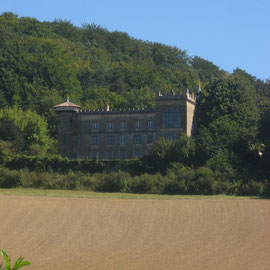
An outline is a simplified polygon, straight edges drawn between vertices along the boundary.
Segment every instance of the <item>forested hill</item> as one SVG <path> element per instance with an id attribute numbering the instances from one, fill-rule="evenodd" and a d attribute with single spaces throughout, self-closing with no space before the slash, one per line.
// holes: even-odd
<path id="1" fill-rule="evenodd" d="M 85 24 L 81 27 L 76 27 L 69 22 L 58 20 L 51 22 L 40 22 L 34 18 L 20 17 L 11 13 L 3 13 L 0 18 L 0 106 L 17 104 L 23 108 L 32 108 L 42 115 L 51 107 L 57 103 L 61 102 L 68 96 L 74 102 L 85 108 L 97 108 L 104 107 L 108 102 L 113 107 L 122 107 L 153 106 L 154 94 L 157 90 L 167 92 L 173 89 L 177 92 L 188 88 L 193 91 L 197 90 L 199 77 L 203 84 L 213 77 L 220 78 L 226 76 L 226 72 L 220 69 L 212 63 L 199 57 L 190 57 L 187 52 L 177 48 L 155 43 L 147 42 L 132 38 L 128 34 L 116 31 L 110 32 L 100 26 Z"/>
<path id="2" fill-rule="evenodd" d="M 0 106 L 17 104 L 23 108 L 31 108 L 43 115 L 55 104 L 61 102 L 68 96 L 74 102 L 87 109 L 102 108 L 108 103 L 113 107 L 136 107 L 153 106 L 154 94 L 157 90 L 167 92 L 172 89 L 177 92 L 187 88 L 196 92 L 199 78 L 203 84 L 214 78 L 222 78 L 229 75 L 212 63 L 199 57 L 190 57 L 187 52 L 177 48 L 155 43 L 147 42 L 132 38 L 128 34 L 116 31 L 110 32 L 100 26 L 85 24 L 80 27 L 76 27 L 67 21 L 56 20 L 52 22 L 40 22 L 34 18 L 20 17 L 12 13 L 3 13 L 0 17 Z M 251 80 L 257 81 L 250 76 Z"/>

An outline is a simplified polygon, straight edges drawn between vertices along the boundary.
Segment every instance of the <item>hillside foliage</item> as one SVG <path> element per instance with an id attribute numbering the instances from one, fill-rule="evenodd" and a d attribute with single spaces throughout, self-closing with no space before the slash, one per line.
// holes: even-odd
<path id="1" fill-rule="evenodd" d="M 200 80 L 203 93 L 197 96 L 196 129 L 192 138 L 183 136 L 173 143 L 161 139 L 153 145 L 151 156 L 141 159 L 140 173 L 160 173 L 164 175 L 173 172 L 182 173 L 183 169 L 172 169 L 178 164 L 196 172 L 199 167 L 205 178 L 212 173 L 221 179 L 237 181 L 270 181 L 270 80 L 262 81 L 238 68 L 231 74 L 221 69 L 213 63 L 198 56 L 190 57 L 187 52 L 178 48 L 133 38 L 126 33 L 116 31 L 111 32 L 98 25 L 92 24 L 84 24 L 80 27 L 72 25 L 69 21 L 57 20 L 50 22 L 41 22 L 33 18 L 20 16 L 7 12 L 0 15 L 0 164 L 5 164 L 26 155 L 44 158 L 57 152 L 57 119 L 52 107 L 63 102 L 66 98 L 86 109 L 102 109 L 109 103 L 111 108 L 155 107 L 155 91 L 167 93 L 173 89 L 177 93 L 182 92 L 187 88 L 196 94 Z"/>

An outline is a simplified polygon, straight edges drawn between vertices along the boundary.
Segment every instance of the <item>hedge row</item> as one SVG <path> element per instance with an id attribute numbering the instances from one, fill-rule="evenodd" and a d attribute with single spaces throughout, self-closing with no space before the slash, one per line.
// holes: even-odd
<path id="1" fill-rule="evenodd" d="M 12 170 L 28 169 L 29 171 L 40 172 L 50 172 L 63 174 L 67 174 L 70 170 L 74 172 L 80 172 L 93 174 L 94 173 L 100 173 L 116 171 L 120 170 L 128 172 L 132 175 L 143 174 L 141 173 L 150 172 L 148 173 L 154 172 L 154 168 L 150 167 L 145 164 L 140 160 L 136 159 L 130 160 L 89 160 L 85 159 L 81 160 L 70 160 L 59 156 L 45 157 L 19 155 L 10 160 L 5 163 L 5 167 Z"/>
<path id="2" fill-rule="evenodd" d="M 208 168 L 204 167 L 194 170 L 187 167 L 180 166 L 177 168 L 173 168 L 164 176 L 158 173 L 153 175 L 147 174 L 132 177 L 129 173 L 121 171 L 117 172 L 91 174 L 79 172 L 77 173 L 70 171 L 66 174 L 30 171 L 26 169 L 16 170 L 10 170 L 0 166 L 0 187 L 4 188 L 21 187 L 26 187 L 51 189 L 88 190 L 102 192 L 119 192 L 138 193 L 161 194 L 200 194 L 207 195 L 216 194 L 239 195 L 249 195 L 270 196 L 270 181 L 259 182 L 251 181 L 245 182 L 241 180 L 235 181 L 231 181 L 222 179 L 218 179 L 214 172 Z"/>

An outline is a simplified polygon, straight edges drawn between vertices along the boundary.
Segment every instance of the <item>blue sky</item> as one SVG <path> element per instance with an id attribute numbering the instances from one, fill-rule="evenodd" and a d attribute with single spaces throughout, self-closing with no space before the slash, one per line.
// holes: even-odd
<path id="1" fill-rule="evenodd" d="M 94 23 L 112 31 L 116 30 L 126 32 L 131 36 L 139 39 L 174 46 L 187 51 L 190 56 L 199 56 L 212 62 L 224 70 L 232 72 L 237 66 L 260 79 L 270 79 L 270 0 L 154 0 L 138 0 L 134 1 L 122 0 L 78 0 L 74 1 L 62 0 L 0 0 L 0 13 L 10 11 L 19 15 L 33 17 L 43 21 L 51 21 L 57 18 L 70 21 L 79 27 L 83 23 Z"/>

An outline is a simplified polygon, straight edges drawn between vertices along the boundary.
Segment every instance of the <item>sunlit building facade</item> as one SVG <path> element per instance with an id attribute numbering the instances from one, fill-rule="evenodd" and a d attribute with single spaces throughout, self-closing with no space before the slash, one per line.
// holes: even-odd
<path id="1" fill-rule="evenodd" d="M 190 136 L 193 128 L 193 122 L 196 100 L 194 96 L 187 90 L 184 95 L 176 95 L 172 92 L 168 95 L 162 95 L 158 93 L 156 99 L 156 105 L 155 109 L 125 109 L 111 110 L 108 104 L 105 110 L 82 110 L 79 106 L 68 101 L 53 107 L 58 115 L 59 145 L 59 151 L 62 156 L 72 159 L 81 159 L 85 158 L 92 159 L 126 159 L 139 158 L 149 153 L 153 141 L 163 137 L 170 140 L 175 140 L 182 132 Z"/>

